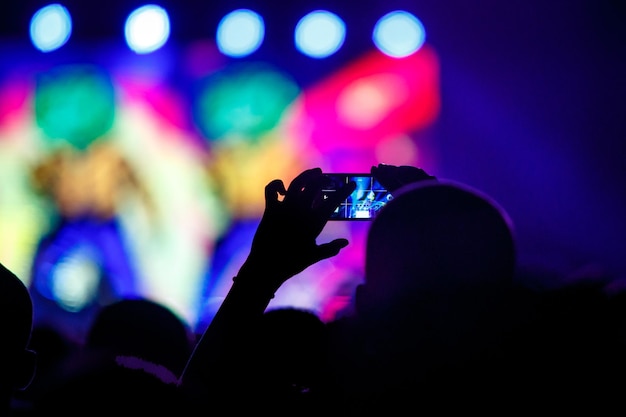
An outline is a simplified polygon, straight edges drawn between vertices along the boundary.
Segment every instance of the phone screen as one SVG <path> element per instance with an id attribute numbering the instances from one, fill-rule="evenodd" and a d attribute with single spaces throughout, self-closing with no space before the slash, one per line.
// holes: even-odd
<path id="1" fill-rule="evenodd" d="M 334 192 L 343 185 L 353 181 L 356 183 L 356 188 L 337 208 L 332 214 L 329 220 L 370 220 L 374 218 L 381 208 L 385 206 L 393 197 L 371 174 L 343 173 L 327 173 L 326 176 L 330 178 L 330 185 L 322 190 L 325 195 Z"/>

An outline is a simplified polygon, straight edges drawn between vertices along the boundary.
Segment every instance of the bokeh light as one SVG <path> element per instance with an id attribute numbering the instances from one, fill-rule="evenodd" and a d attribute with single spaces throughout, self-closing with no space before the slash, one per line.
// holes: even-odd
<path id="1" fill-rule="evenodd" d="M 299 88 L 291 77 L 267 65 L 257 64 L 242 64 L 210 75 L 200 89 L 195 105 L 195 119 L 207 139 L 213 141 L 233 135 L 253 141 L 258 140 L 260 136 L 276 126 L 286 108 L 298 96 Z"/>
<path id="2" fill-rule="evenodd" d="M 316 149 L 335 162 L 351 166 L 358 170 L 364 165 L 376 164 L 376 160 L 367 160 L 364 154 L 369 154 L 374 159 L 374 146 L 386 138 L 424 128 L 436 120 L 440 110 L 439 67 L 438 57 L 432 48 L 425 46 L 417 53 L 403 59 L 396 59 L 374 50 L 345 66 L 320 82 L 306 89 L 290 113 L 290 131 L 304 141 L 312 143 Z M 348 152 L 365 152 L 357 158 L 353 156 L 340 161 L 340 156 Z"/>
<path id="3" fill-rule="evenodd" d="M 35 114 L 37 123 L 51 143 L 62 141 L 70 144 L 79 149 L 85 149 L 96 139 L 106 133 L 112 126 L 115 115 L 115 93 L 111 78 L 102 68 L 88 65 L 75 65 L 73 66 L 60 66 L 38 75 L 35 94 Z"/>
<path id="4" fill-rule="evenodd" d="M 62 308 L 68 311 L 77 312 L 81 310 L 91 303 L 97 302 L 98 291 L 98 287 L 100 283 L 100 272 L 94 255 L 89 253 L 88 248 L 84 248 L 78 247 L 74 252 L 63 261 L 59 262 L 52 272 L 50 287 L 51 295 L 58 303 Z"/>
<path id="5" fill-rule="evenodd" d="M 346 87 L 338 97 L 337 106 L 337 116 L 345 125 L 358 129 L 364 130 L 373 128 L 386 118 L 388 114 L 408 100 L 408 83 L 399 75 L 391 73 L 383 73 L 358 79 Z"/>
<path id="6" fill-rule="evenodd" d="M 217 27 L 216 39 L 217 47 L 223 54 L 234 57 L 241 57 L 246 56 L 254 52 L 259 48 L 263 41 L 265 31 L 264 22 L 261 16 L 252 10 L 246 9 L 239 9 L 231 12 L 222 18 Z"/>
<path id="7" fill-rule="evenodd" d="M 325 58 L 335 53 L 344 43 L 346 31 L 345 24 L 342 19 L 333 13 L 322 10 L 318 10 L 309 13 L 300 19 L 295 28 L 295 44 L 297 49 L 304 54 L 314 58 Z"/>
<path id="8" fill-rule="evenodd" d="M 372 38 L 374 43 L 379 50 L 389 56 L 398 58 L 405 57 L 414 53 L 420 49 L 423 45 L 426 37 L 424 27 L 420 20 L 413 15 L 407 12 L 398 10 L 388 13 L 379 19 L 374 28 Z"/>
<path id="9" fill-rule="evenodd" d="M 376 145 L 375 149 L 376 159 L 385 163 L 401 166 L 402 165 L 424 165 L 426 157 L 421 156 L 415 140 L 407 134 L 403 133 L 396 136 L 385 139 Z"/>
<path id="10" fill-rule="evenodd" d="M 70 15 L 67 9 L 63 6 L 59 4 L 52 4 L 39 9 L 33 16 L 30 23 L 30 35 L 31 41 L 36 48 L 43 52 L 49 52 L 57 49 L 64 45 L 68 40 L 72 31 L 72 24 Z"/>
<path id="11" fill-rule="evenodd" d="M 170 33 L 170 23 L 168 15 L 164 8 L 154 5 L 145 5 L 133 11 L 126 20 L 125 29 L 125 35 L 126 41 L 130 49 L 140 54 L 150 53 L 162 47 L 168 40 Z"/>

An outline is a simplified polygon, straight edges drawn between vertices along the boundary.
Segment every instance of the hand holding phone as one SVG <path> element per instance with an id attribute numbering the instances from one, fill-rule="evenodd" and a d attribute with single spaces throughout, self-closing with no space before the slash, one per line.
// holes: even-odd
<path id="1" fill-rule="evenodd" d="M 312 168 L 302 172 L 292 180 L 287 188 L 281 179 L 276 179 L 268 183 L 265 188 L 265 210 L 253 237 L 250 252 L 234 279 L 238 282 L 247 282 L 250 286 L 266 295 L 273 294 L 284 282 L 320 260 L 335 256 L 350 242 L 345 238 L 336 238 L 320 244 L 317 239 L 327 223 L 333 211 L 354 189 L 354 184 L 350 183 L 337 188 L 332 195 L 321 192 L 328 181 L 320 168 Z"/>
<path id="2" fill-rule="evenodd" d="M 403 186 L 412 183 L 427 180 L 436 180 L 436 177 L 429 174 L 421 168 L 405 165 L 398 166 L 381 163 L 371 168 L 371 174 L 375 176 L 384 187 L 390 192 L 394 192 Z"/>

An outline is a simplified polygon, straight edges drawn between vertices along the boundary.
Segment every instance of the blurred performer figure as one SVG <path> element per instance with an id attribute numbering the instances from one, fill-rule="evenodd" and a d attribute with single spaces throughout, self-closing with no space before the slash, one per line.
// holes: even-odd
<path id="1" fill-rule="evenodd" d="M 32 177 L 35 188 L 50 199 L 59 215 L 48 233 L 41 239 L 37 247 L 32 268 L 31 290 L 34 297 L 42 299 L 36 305 L 36 310 L 44 308 L 59 308 L 70 313 L 91 313 L 101 306 L 126 296 L 136 294 L 138 277 L 117 213 L 118 206 L 122 198 L 138 194 L 150 206 L 150 202 L 133 169 L 112 143 L 96 141 L 83 151 L 70 147 L 59 148 L 34 168 Z M 42 317 L 49 316 L 47 311 Z"/>

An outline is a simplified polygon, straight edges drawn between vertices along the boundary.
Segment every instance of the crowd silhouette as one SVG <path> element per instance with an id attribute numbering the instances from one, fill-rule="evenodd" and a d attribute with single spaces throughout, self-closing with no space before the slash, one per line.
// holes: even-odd
<path id="1" fill-rule="evenodd" d="M 33 322 L 33 306 L 28 290 L 21 280 L 12 272 L 0 263 L 0 324 L 2 331 L 3 347 L 1 360 L 0 387 L 0 412 L 7 415 L 14 407 L 13 398 L 16 393 L 27 388 L 30 384 L 34 376 L 36 367 L 36 353 L 29 349 Z"/>
<path id="2" fill-rule="evenodd" d="M 586 409 L 597 414 L 619 411 L 626 362 L 624 358 L 626 337 L 624 292 L 614 287 L 612 278 L 585 271 L 542 288 L 533 273 L 518 265 L 515 228 L 505 209 L 486 194 L 462 183 L 437 178 L 416 167 L 378 164 L 370 172 L 395 195 L 370 224 L 366 243 L 364 280 L 355 290 L 352 312 L 325 323 L 314 311 L 291 307 L 268 309 L 270 301 L 285 282 L 310 266 L 335 256 L 350 243 L 341 237 L 322 243 L 317 240 L 335 207 L 354 190 L 355 183 L 349 183 L 325 200 L 319 197 L 327 179 L 320 168 L 306 169 L 286 186 L 282 180 L 274 180 L 265 187 L 266 206 L 246 258 L 215 316 L 201 335 L 194 335 L 181 319 L 159 303 L 144 299 L 121 299 L 102 309 L 92 322 L 85 344 L 77 345 L 49 327 L 33 327 L 33 305 L 26 286 L 8 268 L 0 267 L 0 303 L 4 344 L 1 380 L 3 415 L 84 415 L 91 412 L 197 414 L 199 408 L 220 415 L 255 411 L 283 415 L 333 415 L 354 416 L 425 413 L 432 415 L 476 412 L 489 415 L 528 412 L 580 412 Z"/>

